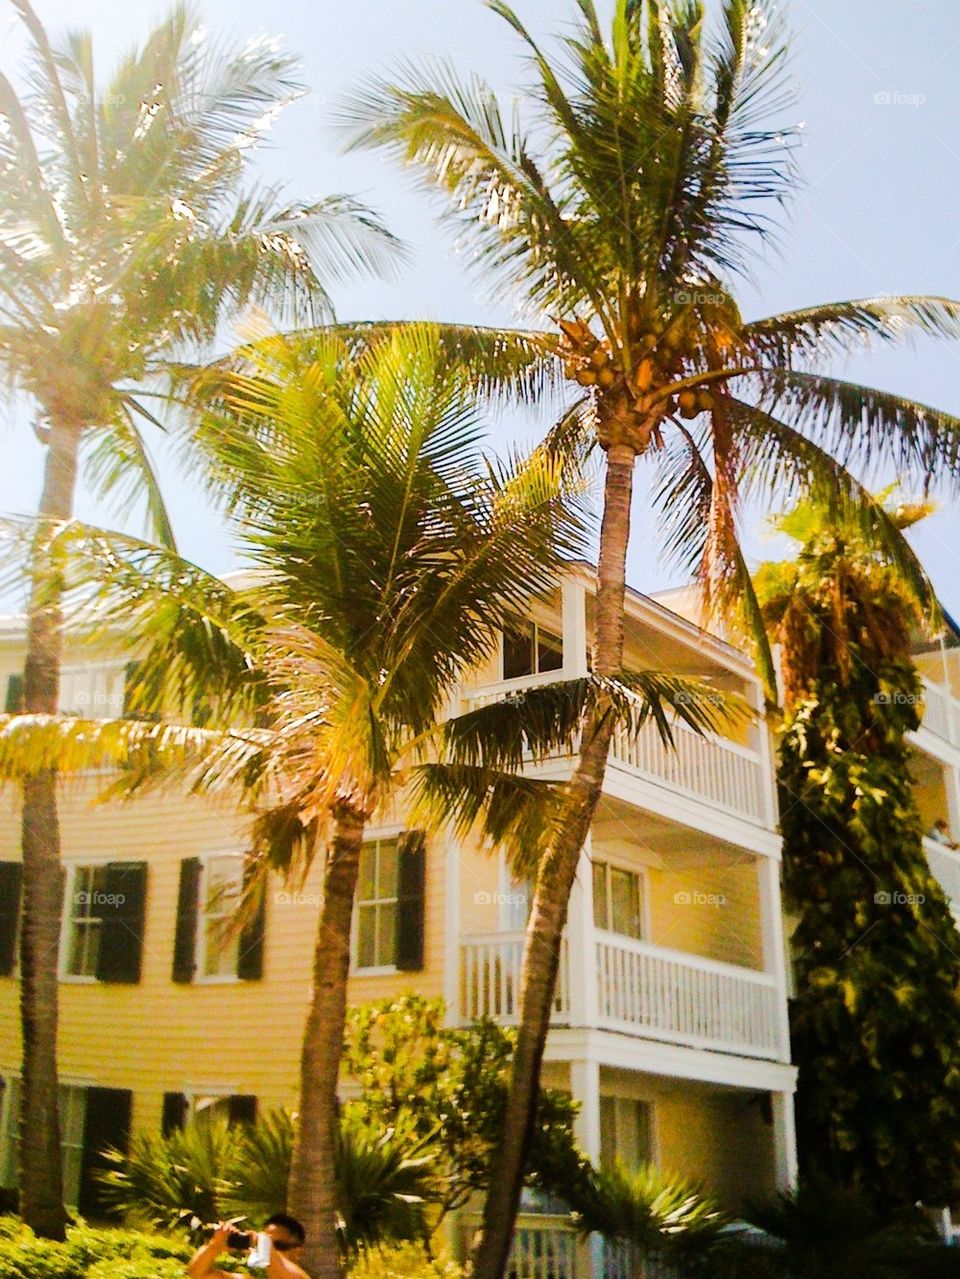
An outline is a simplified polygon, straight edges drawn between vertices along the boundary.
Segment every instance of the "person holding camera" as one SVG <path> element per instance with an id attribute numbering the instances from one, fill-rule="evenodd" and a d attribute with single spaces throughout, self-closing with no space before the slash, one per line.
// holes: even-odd
<path id="1" fill-rule="evenodd" d="M 267 1279 L 310 1279 L 298 1263 L 305 1241 L 305 1230 L 297 1219 L 284 1213 L 276 1213 L 267 1220 L 259 1232 L 238 1229 L 233 1222 L 219 1223 L 209 1241 L 199 1249 L 188 1264 L 187 1271 L 190 1279 L 243 1279 L 240 1275 L 218 1268 L 215 1263 L 222 1252 L 249 1253 L 248 1265 L 265 1270 Z"/>

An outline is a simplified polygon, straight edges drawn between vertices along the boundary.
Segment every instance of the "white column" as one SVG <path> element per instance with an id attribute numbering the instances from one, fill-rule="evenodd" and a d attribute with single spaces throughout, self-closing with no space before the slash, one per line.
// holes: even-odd
<path id="1" fill-rule="evenodd" d="M 447 1025 L 458 1025 L 460 1020 L 460 967 L 461 963 L 460 856 L 459 843 L 452 829 L 447 829 L 445 841 L 445 897 L 444 966 L 443 983 Z"/>
<path id="2" fill-rule="evenodd" d="M 571 1025 L 593 1027 L 598 1026 L 597 959 L 593 909 L 591 848 L 592 842 L 589 834 L 580 855 L 576 877 L 570 897 L 566 931 L 568 955 L 567 964 L 571 1010 Z"/>
<path id="3" fill-rule="evenodd" d="M 601 1149 L 600 1109 L 600 1070 L 598 1061 L 582 1059 L 572 1061 L 570 1065 L 570 1079 L 572 1096 L 580 1102 L 580 1109 L 575 1122 L 575 1134 L 577 1143 L 594 1164 L 599 1164 Z M 578 1247 L 578 1278 L 582 1275 L 586 1279 L 603 1279 L 603 1246 L 601 1237 L 594 1235 Z"/>
<path id="4" fill-rule="evenodd" d="M 780 862 L 772 857 L 757 856 L 756 861 L 758 876 L 764 971 L 774 977 L 777 1003 L 778 1043 L 781 1060 L 790 1061 L 786 942 L 784 934 L 780 871 Z"/>
<path id="5" fill-rule="evenodd" d="M 796 1186 L 798 1172 L 794 1109 L 794 1094 L 790 1091 L 778 1091 L 771 1094 L 776 1186 L 779 1191 L 789 1191 Z"/>
<path id="6" fill-rule="evenodd" d="M 561 586 L 563 643 L 563 674 L 566 679 L 580 678 L 588 673 L 587 659 L 586 592 L 582 583 L 573 577 L 565 576 Z"/>

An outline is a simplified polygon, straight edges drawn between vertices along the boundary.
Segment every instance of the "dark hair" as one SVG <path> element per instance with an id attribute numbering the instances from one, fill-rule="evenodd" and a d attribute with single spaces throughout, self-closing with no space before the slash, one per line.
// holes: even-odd
<path id="1" fill-rule="evenodd" d="M 264 1227 L 275 1225 L 282 1227 L 286 1232 L 298 1240 L 301 1245 L 305 1242 L 305 1229 L 299 1220 L 283 1212 L 278 1212 L 269 1217 L 264 1223 Z"/>

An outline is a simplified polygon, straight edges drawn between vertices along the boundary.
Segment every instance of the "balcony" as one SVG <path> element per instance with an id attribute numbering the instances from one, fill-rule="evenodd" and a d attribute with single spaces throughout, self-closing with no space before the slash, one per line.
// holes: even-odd
<path id="1" fill-rule="evenodd" d="M 960 746 L 960 702 L 953 698 L 945 687 L 923 677 L 924 712 L 922 722 L 923 727 L 943 740 L 956 746 Z"/>
<path id="2" fill-rule="evenodd" d="M 596 942 L 599 1021 L 602 1027 L 678 1044 L 776 1060 L 786 1056 L 781 1042 L 776 983 L 772 974 L 670 950 L 610 933 L 600 933 Z"/>
<path id="3" fill-rule="evenodd" d="M 683 796 L 710 804 L 713 808 L 763 826 L 772 826 L 774 819 L 770 802 L 771 785 L 759 752 L 712 733 L 700 735 L 679 722 L 673 725 L 673 747 L 663 743 L 654 724 L 649 722 L 635 735 L 620 731 L 614 737 L 609 766 L 641 779 L 653 782 Z M 523 697 L 525 690 L 558 680 L 556 673 L 521 681 L 504 681 L 468 691 L 465 696 L 469 709 L 475 709 L 503 699 Z"/>
<path id="4" fill-rule="evenodd" d="M 953 849 L 926 837 L 923 842 L 930 870 L 941 886 L 948 899 L 955 920 L 960 927 L 960 850 Z"/>
<path id="5" fill-rule="evenodd" d="M 597 932 L 595 944 L 596 1024 L 601 1028 L 680 1045 L 772 1060 L 787 1060 L 775 979 L 771 974 L 663 948 L 611 933 Z M 465 1022 L 485 1016 L 507 1025 L 517 1021 L 524 933 L 516 932 L 465 936 L 461 945 L 460 1017 Z M 555 1024 L 571 1024 L 572 1017 L 570 960 L 564 946 L 553 1017 Z"/>

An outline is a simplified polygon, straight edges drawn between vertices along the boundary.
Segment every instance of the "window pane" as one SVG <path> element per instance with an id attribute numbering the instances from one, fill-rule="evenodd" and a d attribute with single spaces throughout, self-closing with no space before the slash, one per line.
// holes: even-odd
<path id="1" fill-rule="evenodd" d="M 393 965 L 396 961 L 396 913 L 397 907 L 395 902 L 378 906 L 378 941 L 376 963 L 379 966 Z"/>
<path id="2" fill-rule="evenodd" d="M 560 670 L 563 664 L 563 658 L 562 639 L 539 628 L 537 634 L 537 648 L 538 672 L 550 672 Z"/>
<path id="3" fill-rule="evenodd" d="M 607 930 L 609 926 L 607 904 L 606 877 L 606 863 L 593 861 L 593 885 L 594 923 L 597 928 Z"/>
<path id="4" fill-rule="evenodd" d="M 357 966 L 362 968 L 376 966 L 376 906 L 361 905 L 358 910 L 357 953 Z"/>
<path id="5" fill-rule="evenodd" d="M 640 922 L 638 877 L 630 872 L 611 868 L 610 872 L 612 931 L 638 939 L 641 933 Z"/>
<path id="6" fill-rule="evenodd" d="M 242 895 L 243 873 L 243 861 L 241 857 L 230 855 L 210 859 L 206 865 L 206 872 L 203 920 L 204 955 L 203 972 L 204 976 L 235 976 L 239 946 L 239 935 L 230 928 Z"/>
<path id="7" fill-rule="evenodd" d="M 375 843 L 362 845 L 360 860 L 358 890 L 358 901 L 372 900 L 376 895 L 376 881 L 377 847 Z"/>
<path id="8" fill-rule="evenodd" d="M 381 900 L 396 898 L 398 889 L 398 849 L 396 840 L 379 841 L 379 853 L 376 897 Z"/>
<path id="9" fill-rule="evenodd" d="M 534 630 L 532 622 L 524 622 L 515 627 L 505 627 L 503 634 L 503 679 L 510 679 L 534 674 Z"/>

